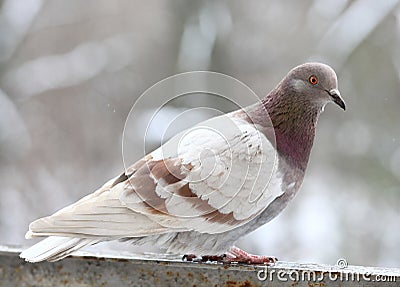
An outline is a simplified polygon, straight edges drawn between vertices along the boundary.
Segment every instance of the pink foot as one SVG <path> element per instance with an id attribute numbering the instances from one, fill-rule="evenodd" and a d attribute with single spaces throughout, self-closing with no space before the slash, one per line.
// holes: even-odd
<path id="1" fill-rule="evenodd" d="M 237 247 L 233 246 L 227 254 L 227 255 L 224 259 L 225 263 L 230 263 L 234 262 L 252 264 L 272 264 L 276 263 L 277 259 L 277 258 L 269 256 L 265 256 L 255 255 L 248 253 L 245 251 Z"/>
<path id="2" fill-rule="evenodd" d="M 277 258 L 268 256 L 264 256 L 254 255 L 246 252 L 237 247 L 233 246 L 230 251 L 223 255 L 204 255 L 200 258 L 193 254 L 184 255 L 182 259 L 185 261 L 204 262 L 209 262 L 207 261 L 225 263 L 227 264 L 232 263 L 258 264 L 274 264 L 277 260 Z"/>

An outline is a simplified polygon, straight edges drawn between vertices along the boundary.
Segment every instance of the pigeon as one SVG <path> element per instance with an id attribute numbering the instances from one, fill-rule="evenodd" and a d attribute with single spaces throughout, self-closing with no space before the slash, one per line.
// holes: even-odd
<path id="1" fill-rule="evenodd" d="M 206 120 L 174 136 L 170 140 L 129 167 L 121 174 L 110 180 L 93 193 L 47 217 L 41 218 L 31 223 L 25 238 L 48 237 L 20 253 L 20 257 L 29 262 L 56 261 L 65 258 L 78 249 L 106 241 L 117 240 L 129 242 L 136 245 L 149 243 L 171 253 L 185 255 L 187 260 L 199 255 L 207 260 L 217 257 L 227 262 L 267 263 L 276 261 L 275 257 L 250 254 L 235 246 L 237 240 L 275 218 L 288 204 L 298 191 L 304 177 L 313 143 L 318 118 L 327 103 L 333 102 L 345 111 L 345 104 L 339 92 L 336 73 L 328 65 L 320 63 L 305 63 L 290 70 L 277 86 L 262 99 L 250 106 Z"/>

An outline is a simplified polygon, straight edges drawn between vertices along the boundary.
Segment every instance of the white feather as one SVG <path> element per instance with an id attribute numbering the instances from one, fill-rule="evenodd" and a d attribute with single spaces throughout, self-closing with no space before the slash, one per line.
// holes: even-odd
<path id="1" fill-rule="evenodd" d="M 168 156 L 180 158 L 182 162 L 193 166 L 192 170 L 187 173 L 187 180 L 192 191 L 199 197 L 208 201 L 211 206 L 226 214 L 232 212 L 237 220 L 245 220 L 260 212 L 262 208 L 268 206 L 274 199 L 282 194 L 279 175 L 276 173 L 277 159 L 275 148 L 256 127 L 241 119 L 223 115 L 204 122 L 183 133 L 179 134 L 164 146 L 160 148 L 168 152 Z M 188 215 L 194 215 L 193 210 L 187 209 Z M 168 210 L 172 209 L 172 205 L 167 205 Z M 156 151 L 156 155 L 162 154 L 160 151 Z M 176 204 L 176 200 L 169 202 Z M 169 146 L 174 145 L 174 149 Z M 175 153 L 170 152 L 175 149 Z M 170 192 L 168 196 L 173 196 Z"/>
<path id="2" fill-rule="evenodd" d="M 56 259 L 58 260 L 64 258 L 69 255 L 74 251 L 87 246 L 92 245 L 100 241 L 96 239 L 75 238 L 69 237 L 52 236 L 43 240 L 31 247 L 23 251 L 19 256 L 29 262 L 33 263 L 51 259 Z M 57 257 L 55 258 L 55 254 Z"/>

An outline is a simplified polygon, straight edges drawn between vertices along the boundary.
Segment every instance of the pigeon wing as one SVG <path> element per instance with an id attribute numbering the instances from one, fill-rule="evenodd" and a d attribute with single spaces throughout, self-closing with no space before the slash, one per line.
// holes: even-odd
<path id="1" fill-rule="evenodd" d="M 144 214 L 157 223 L 168 228 L 172 231 L 176 228 L 213 234 L 225 232 L 244 224 L 248 222 L 263 211 L 272 201 L 283 193 L 281 187 L 281 179 L 277 171 L 277 155 L 274 147 L 264 134 L 259 131 L 256 126 L 242 119 L 228 114 L 208 120 L 197 125 L 191 129 L 177 135 L 164 145 L 146 157 L 141 167 L 131 174 L 125 185 L 120 198 L 123 203 L 134 211 Z"/>

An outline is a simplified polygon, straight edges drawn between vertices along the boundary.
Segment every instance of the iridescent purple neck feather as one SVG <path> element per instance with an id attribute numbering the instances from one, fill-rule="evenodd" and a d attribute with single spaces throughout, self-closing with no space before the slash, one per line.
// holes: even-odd
<path id="1" fill-rule="evenodd" d="M 286 89 L 282 88 L 273 90 L 268 96 L 263 99 L 263 109 L 265 108 L 269 115 L 274 129 L 276 146 L 278 154 L 286 160 L 290 164 L 304 170 L 306 169 L 311 149 L 313 144 L 316 126 L 318 118 L 322 110 L 322 106 L 308 103 L 294 96 L 290 96 L 291 92 Z M 287 91 L 285 95 L 282 94 L 283 91 Z"/>

